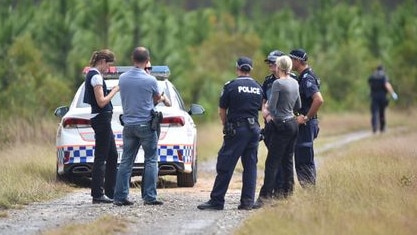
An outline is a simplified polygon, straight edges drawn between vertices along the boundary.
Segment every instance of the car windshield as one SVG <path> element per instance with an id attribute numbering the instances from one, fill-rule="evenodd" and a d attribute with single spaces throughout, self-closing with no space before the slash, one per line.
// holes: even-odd
<path id="1" fill-rule="evenodd" d="M 173 107 L 181 109 L 185 111 L 185 107 L 182 99 L 175 87 L 171 84 L 165 81 L 158 81 L 159 91 L 165 95 L 170 99 L 172 106 Z M 78 98 L 76 107 L 78 108 L 82 108 L 89 107 L 90 105 L 83 102 L 84 94 L 84 85 L 82 85 L 79 97 Z M 112 99 L 112 105 L 115 106 L 121 106 L 121 99 L 120 94 L 118 91 L 115 96 Z M 163 102 L 161 102 L 156 105 L 159 106 L 165 106 Z M 110 90 L 113 87 L 108 84 Z"/>

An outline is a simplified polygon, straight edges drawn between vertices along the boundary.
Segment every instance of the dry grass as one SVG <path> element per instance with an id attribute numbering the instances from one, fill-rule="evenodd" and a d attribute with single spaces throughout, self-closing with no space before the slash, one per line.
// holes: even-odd
<path id="1" fill-rule="evenodd" d="M 70 235 L 74 234 L 81 235 L 106 235 L 117 234 L 125 232 L 127 228 L 128 223 L 125 219 L 121 219 L 117 217 L 107 215 L 100 218 L 93 222 L 85 224 L 79 225 L 81 224 L 73 224 L 66 226 L 62 228 L 59 228 L 42 233 L 42 235 Z"/>
<path id="2" fill-rule="evenodd" d="M 50 120 L 36 121 L 10 120 L 7 122 L 3 122 L 0 127 L 0 135 L 2 139 L 0 147 L 0 158 L 2 169 L 0 172 L 0 209 L 15 208 L 32 202 L 52 199 L 67 192 L 71 189 L 67 185 L 55 183 L 55 169 L 56 159 L 54 143 L 54 139 L 56 128 L 56 123 Z M 1 213 L 7 216 L 6 212 Z"/>
<path id="3" fill-rule="evenodd" d="M 257 211 L 235 234 L 380 234 L 417 234 L 417 224 L 415 220 L 417 216 L 417 185 L 417 139 L 416 124 L 404 121 L 408 116 L 391 115 L 392 121 L 407 125 L 407 128 L 389 132 L 383 135 L 377 135 L 359 143 L 353 143 L 345 148 L 328 152 L 323 156 L 318 173 L 318 184 L 315 189 L 309 190 L 297 189 L 294 196 L 286 201 L 275 202 L 274 206 Z"/>
<path id="4" fill-rule="evenodd" d="M 41 201 L 57 197 L 71 189 L 67 185 L 61 184 L 55 182 L 55 161 L 54 146 L 50 144 L 41 145 L 29 144 L 9 148 L 0 152 L 0 157 L 2 164 L 2 169 L 0 172 L 0 197 L 0 208 L 8 208 L 37 201 Z"/>

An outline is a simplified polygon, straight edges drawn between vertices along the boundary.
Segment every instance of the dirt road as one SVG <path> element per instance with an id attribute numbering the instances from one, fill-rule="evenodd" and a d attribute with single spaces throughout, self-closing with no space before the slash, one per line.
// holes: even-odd
<path id="1" fill-rule="evenodd" d="M 80 188 L 62 198 L 50 201 L 29 205 L 19 210 L 10 210 L 8 218 L 0 218 L 0 234 L 39 234 L 45 231 L 71 224 L 84 224 L 95 220 L 104 215 L 114 215 L 129 219 L 128 231 L 122 234 L 231 234 L 253 211 L 243 211 L 237 210 L 240 196 L 241 175 L 236 171 L 226 197 L 226 203 L 224 211 L 200 211 L 195 207 L 208 199 L 215 175 L 215 162 L 199 163 L 199 178 L 197 184 L 192 188 L 176 188 L 173 177 L 165 177 L 161 179 L 162 185 L 158 190 L 159 198 L 166 203 L 161 206 L 144 206 L 140 199 L 140 190 L 136 188 L 131 188 L 131 199 L 137 203 L 130 207 L 118 207 L 113 205 L 91 204 L 91 199 L 88 188 Z M 327 144 L 316 150 L 318 154 L 328 149 L 340 147 L 348 143 L 371 136 L 371 132 L 359 132 L 339 137 L 337 141 Z"/>

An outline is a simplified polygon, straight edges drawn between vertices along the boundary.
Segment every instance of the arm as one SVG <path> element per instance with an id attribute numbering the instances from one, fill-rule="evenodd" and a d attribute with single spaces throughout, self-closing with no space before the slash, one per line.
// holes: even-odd
<path id="1" fill-rule="evenodd" d="M 109 103 L 114 96 L 119 90 L 119 86 L 117 86 L 113 87 L 113 88 L 107 96 L 104 96 L 103 89 L 104 88 L 100 85 L 96 85 L 95 87 L 94 85 L 94 92 L 95 98 L 99 107 L 102 108 Z"/>
<path id="2" fill-rule="evenodd" d="M 262 115 L 265 120 L 268 123 L 271 119 L 272 121 L 272 116 L 271 116 L 269 111 L 268 108 L 269 104 L 268 106 L 268 101 L 264 100 L 263 99 L 262 110 Z"/>
<path id="3" fill-rule="evenodd" d="M 323 103 L 324 101 L 320 92 L 316 92 L 312 97 L 313 101 L 311 106 L 308 112 L 305 116 L 301 115 L 299 117 L 301 116 L 303 119 L 301 123 L 304 124 L 309 121 L 312 117 L 316 115 L 320 107 Z"/>
<path id="4" fill-rule="evenodd" d="M 220 118 L 221 121 L 223 126 L 225 125 L 226 121 L 226 109 L 222 108 L 221 109 L 219 106 L 218 111 Z"/>
<path id="5" fill-rule="evenodd" d="M 165 106 L 170 107 L 172 105 L 170 101 L 166 95 L 165 96 L 163 92 L 159 101 L 159 102 L 163 102 Z"/>
<path id="6" fill-rule="evenodd" d="M 387 81 L 385 83 L 385 87 L 386 89 L 391 95 L 394 100 L 397 100 L 398 98 L 398 96 L 395 92 L 391 84 Z"/>
<path id="7" fill-rule="evenodd" d="M 272 86 L 271 91 L 271 96 L 268 102 L 268 109 L 270 113 L 272 116 L 277 112 L 276 108 L 279 97 L 279 84 L 275 81 Z"/>

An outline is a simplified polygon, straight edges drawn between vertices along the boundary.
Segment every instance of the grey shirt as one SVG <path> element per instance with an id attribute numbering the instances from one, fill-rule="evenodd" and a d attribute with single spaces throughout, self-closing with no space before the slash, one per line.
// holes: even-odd
<path id="1" fill-rule="evenodd" d="M 142 69 L 134 68 L 122 74 L 119 79 L 120 94 L 122 103 L 123 111 L 123 122 L 127 125 L 147 124 L 151 119 L 151 110 L 154 109 L 154 104 L 153 97 L 159 94 L 159 91 L 156 78 L 148 74 Z"/>
<path id="2" fill-rule="evenodd" d="M 273 82 L 271 90 L 271 96 L 268 102 L 268 108 L 274 120 L 280 120 L 288 118 L 294 116 L 294 111 L 298 111 L 301 107 L 301 100 L 299 92 L 299 87 L 298 82 L 294 79 L 289 77 L 284 79 L 278 79 Z"/>

